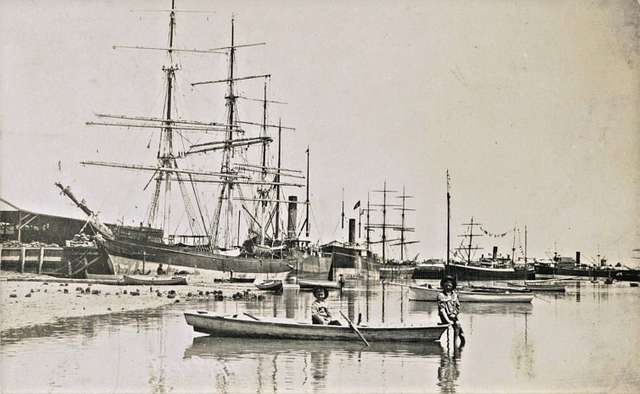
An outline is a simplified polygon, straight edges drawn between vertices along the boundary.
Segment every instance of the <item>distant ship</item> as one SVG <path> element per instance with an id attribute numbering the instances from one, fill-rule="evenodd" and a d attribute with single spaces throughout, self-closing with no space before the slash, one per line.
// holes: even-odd
<path id="1" fill-rule="evenodd" d="M 447 169 L 446 177 L 447 183 L 447 257 L 443 274 L 451 275 L 460 280 L 535 280 L 535 268 L 527 264 L 526 249 L 526 226 L 525 231 L 524 264 L 517 264 L 515 258 L 515 228 L 514 232 L 514 245 L 511 256 L 504 257 L 498 256 L 498 251 L 495 245 L 491 257 L 482 256 L 477 260 L 473 260 L 473 252 L 481 248 L 473 245 L 473 238 L 483 236 L 478 233 L 474 233 L 475 226 L 481 225 L 472 218 L 469 223 L 463 223 L 469 229 L 463 234 L 458 235 L 463 239 L 454 254 L 455 260 L 450 256 L 451 249 L 450 244 L 450 228 L 451 208 L 450 177 Z"/>
<path id="2" fill-rule="evenodd" d="M 598 278 L 607 278 L 626 281 L 640 281 L 640 270 L 624 266 L 619 263 L 615 265 L 607 265 L 607 260 L 598 256 L 596 263 L 589 265 L 581 262 L 581 252 L 576 252 L 576 258 L 561 256 L 556 253 L 549 261 L 537 261 L 535 264 L 536 273 L 540 275 L 549 275 L 574 276 Z"/>
<path id="3" fill-rule="evenodd" d="M 472 251 L 480 248 L 473 246 L 473 237 L 477 237 L 481 234 L 474 234 L 473 230 L 479 223 L 475 222 L 473 217 L 470 222 L 465 224 L 469 230 L 460 236 L 464 238 L 468 238 L 468 244 L 457 247 L 458 255 L 463 258 L 458 261 L 450 261 L 446 268 L 446 272 L 460 280 L 528 280 L 535 279 L 535 270 L 533 266 L 517 262 L 514 257 L 515 251 L 514 247 L 512 255 L 504 257 L 498 255 L 498 248 L 494 246 L 491 257 L 486 257 L 482 256 L 477 260 L 472 260 Z"/>

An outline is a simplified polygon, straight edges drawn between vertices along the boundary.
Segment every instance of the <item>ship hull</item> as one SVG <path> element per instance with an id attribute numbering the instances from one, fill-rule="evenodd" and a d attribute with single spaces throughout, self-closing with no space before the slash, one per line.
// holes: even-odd
<path id="1" fill-rule="evenodd" d="M 168 269 L 174 272 L 182 272 L 189 275 L 200 275 L 202 281 L 221 280 L 257 280 L 277 279 L 284 280 L 295 266 L 295 260 L 289 259 L 255 258 L 225 256 L 220 254 L 192 250 L 188 247 L 178 247 L 160 246 L 152 244 L 143 244 L 121 240 L 102 240 L 98 246 L 108 254 L 116 274 L 127 274 L 155 272 L 162 263 L 164 271 Z"/>
<path id="2" fill-rule="evenodd" d="M 535 279 L 535 271 L 533 267 L 528 267 L 526 273 L 524 269 L 505 268 L 483 267 L 479 266 L 450 263 L 446 268 L 446 273 L 455 277 L 459 280 L 523 280 L 521 279 L 531 280 Z"/>
<path id="3" fill-rule="evenodd" d="M 329 280 L 332 266 L 332 258 L 329 256 L 323 256 L 319 253 L 309 254 L 304 254 L 295 250 L 293 254 L 296 262 L 292 265 L 295 267 L 295 274 L 299 279 L 320 280 Z"/>
<path id="4" fill-rule="evenodd" d="M 444 265 L 438 265 L 435 264 L 431 265 L 420 265 L 416 266 L 412 276 L 413 279 L 440 279 L 444 277 L 445 269 Z"/>
<path id="5" fill-rule="evenodd" d="M 640 281 L 640 270 L 634 269 L 611 269 L 589 268 L 567 267 L 556 267 L 546 264 L 538 264 L 535 266 L 536 274 L 545 275 L 575 276 L 586 277 L 592 277 L 611 278 L 624 281 Z"/>

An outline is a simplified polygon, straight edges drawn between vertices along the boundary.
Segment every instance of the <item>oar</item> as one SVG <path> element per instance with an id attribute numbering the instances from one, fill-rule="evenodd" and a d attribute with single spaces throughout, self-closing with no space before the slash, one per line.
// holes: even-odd
<path id="1" fill-rule="evenodd" d="M 256 321 L 260 321 L 260 319 L 254 316 L 253 315 L 246 312 L 243 313 L 243 314 Z"/>
<path id="2" fill-rule="evenodd" d="M 348 323 L 350 328 L 354 331 L 365 344 L 367 347 L 370 346 L 368 342 L 361 333 L 358 329 L 346 315 L 341 311 L 339 311 L 342 316 L 347 322 Z"/>

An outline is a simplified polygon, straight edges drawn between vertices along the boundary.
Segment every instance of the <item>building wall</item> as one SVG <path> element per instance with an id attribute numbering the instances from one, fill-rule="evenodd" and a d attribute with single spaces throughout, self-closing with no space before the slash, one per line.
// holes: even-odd
<path id="1" fill-rule="evenodd" d="M 21 241 L 27 243 L 37 241 L 64 246 L 64 241 L 72 239 L 74 235 L 80 232 L 86 221 L 77 219 L 60 217 L 47 215 L 39 215 L 21 229 Z M 18 240 L 18 224 L 29 219 L 32 215 L 24 212 L 14 211 L 0 211 L 0 241 Z"/>

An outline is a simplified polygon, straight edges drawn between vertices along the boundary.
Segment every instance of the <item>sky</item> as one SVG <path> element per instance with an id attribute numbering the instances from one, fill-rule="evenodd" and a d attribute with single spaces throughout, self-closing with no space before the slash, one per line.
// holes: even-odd
<path id="1" fill-rule="evenodd" d="M 288 103 L 269 107 L 268 118 L 296 128 L 283 133 L 283 167 L 304 169 L 307 145 L 311 156 L 311 238 L 324 242 L 347 239 L 340 225 L 341 192 L 344 187 L 346 217 L 358 217 L 352 207 L 359 199 L 365 206 L 368 191 L 388 187 L 412 195 L 407 223 L 417 230 L 408 237 L 421 242 L 407 247 L 409 256 L 443 258 L 446 253 L 446 170 L 451 174 L 451 229 L 454 247 L 471 216 L 490 233 L 501 234 L 517 226 L 521 231 L 515 241 L 519 250 L 526 224 L 529 256 L 546 257 L 555 251 L 568 256 L 579 250 L 589 262 L 599 253 L 614 261 L 637 266 L 632 249 L 640 247 L 640 7 L 636 1 L 382 1 L 276 2 L 178 0 L 175 8 L 211 12 L 177 14 L 176 48 L 210 48 L 229 45 L 231 16 L 236 18 L 236 43 L 267 42 L 265 46 L 238 50 L 237 75 L 272 74 L 268 96 Z M 79 165 L 83 159 L 154 165 L 158 132 L 86 126 L 96 112 L 159 117 L 162 113 L 165 54 L 156 51 L 112 50 L 113 45 L 166 46 L 168 14 L 147 11 L 170 8 L 170 1 L 30 1 L 2 0 L 0 12 L 0 196 L 27 210 L 82 218 L 82 213 L 56 191 L 54 181 L 66 183 L 108 222 L 137 223 L 144 219 L 151 192 L 142 190 L 150 174 Z M 226 78 L 225 56 L 180 54 L 176 106 L 182 119 L 224 121 L 224 89 L 212 86 L 190 87 L 192 82 Z M 505 253 L 514 243 L 511 233 L 503 238 L 480 237 L 478 244 L 487 254 L 495 243 Z M 261 121 L 260 103 L 242 102 L 238 112 L 242 120 Z M 262 97 L 262 81 L 238 84 L 242 95 Z M 202 188 L 200 197 L 211 202 L 216 196 Z M 303 188 L 285 191 L 304 199 Z M 381 203 L 380 193 L 370 193 L 371 203 Z M 194 159 L 195 168 L 205 168 L 206 159 Z M 200 142 L 211 136 L 196 136 Z"/>

